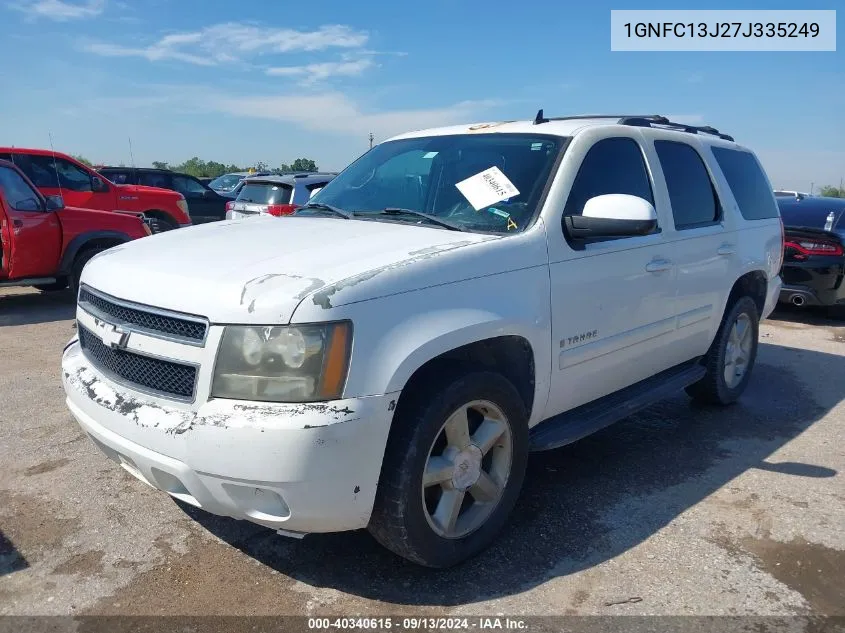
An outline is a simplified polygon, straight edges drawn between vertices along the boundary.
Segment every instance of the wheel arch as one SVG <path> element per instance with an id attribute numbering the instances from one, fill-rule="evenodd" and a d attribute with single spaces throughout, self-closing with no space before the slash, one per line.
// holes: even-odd
<path id="1" fill-rule="evenodd" d="M 180 225 L 180 221 L 169 212 L 158 208 L 144 211 L 143 213 L 145 217 L 154 218 L 171 224 L 174 228 L 178 228 Z"/>
<path id="2" fill-rule="evenodd" d="M 725 305 L 723 308 L 723 317 L 733 305 L 741 296 L 748 296 L 752 298 L 757 306 L 758 314 L 762 316 L 764 309 L 767 295 L 768 285 L 768 278 L 765 272 L 761 270 L 751 270 L 740 276 L 734 283 L 729 294 Z"/>
<path id="3" fill-rule="evenodd" d="M 448 322 L 430 313 L 429 326 L 442 328 L 436 334 L 429 330 L 423 341 L 418 334 L 427 330 L 418 320 L 410 326 L 391 333 L 387 339 L 394 341 L 406 341 L 405 347 L 394 351 L 392 364 L 390 358 L 374 358 L 377 364 L 388 362 L 390 367 L 385 393 L 401 391 L 406 393 L 432 372 L 436 372 L 447 366 L 461 365 L 482 370 L 497 371 L 513 383 L 523 400 L 530 420 L 533 412 L 542 413 L 548 393 L 547 372 L 537 371 L 538 366 L 542 368 L 549 359 L 543 356 L 538 332 L 528 331 L 518 323 L 501 321 L 490 314 L 485 315 L 492 320 L 481 320 L 456 328 L 448 329 Z M 408 337 L 412 328 L 418 335 Z M 384 349 L 392 349 L 389 341 Z"/>
<path id="4" fill-rule="evenodd" d="M 69 275 L 77 256 L 84 251 L 94 248 L 110 248 L 131 241 L 132 238 L 127 234 L 115 231 L 94 231 L 78 235 L 72 239 L 65 250 L 59 268 L 60 275 Z"/>

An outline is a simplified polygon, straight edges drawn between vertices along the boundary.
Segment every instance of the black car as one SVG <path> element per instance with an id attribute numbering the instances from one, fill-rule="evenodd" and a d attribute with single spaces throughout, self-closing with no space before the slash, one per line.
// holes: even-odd
<path id="1" fill-rule="evenodd" d="M 845 304 L 845 199 L 824 197 L 778 196 L 777 200 L 784 226 L 785 242 L 783 267 L 781 273 L 784 285 L 779 300 L 799 306 L 831 306 Z"/>
<path id="2" fill-rule="evenodd" d="M 129 184 L 149 186 L 173 190 L 182 194 L 185 198 L 189 208 L 189 214 L 193 223 L 198 224 L 225 219 L 226 209 L 226 203 L 234 198 L 223 193 L 211 189 L 197 178 L 183 173 L 175 172 L 165 169 L 122 167 L 103 167 L 98 169 L 99 173 L 116 184 Z"/>

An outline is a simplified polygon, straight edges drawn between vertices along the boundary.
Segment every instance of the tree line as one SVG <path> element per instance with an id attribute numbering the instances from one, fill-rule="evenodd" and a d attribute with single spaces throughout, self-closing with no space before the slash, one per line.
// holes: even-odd
<path id="1" fill-rule="evenodd" d="M 280 174 L 295 172 L 318 172 L 318 166 L 314 160 L 306 158 L 298 158 L 289 164 L 283 163 L 277 167 L 273 168 L 266 163 L 260 161 L 250 166 L 240 166 L 233 164 L 228 165 L 214 161 L 206 161 L 195 156 L 180 164 L 170 164 L 164 161 L 152 161 L 152 167 L 159 169 L 168 169 L 172 171 L 184 173 L 199 178 L 214 178 L 231 172 L 245 172 L 250 170 L 270 172 Z M 78 155 L 73 157 L 89 166 L 93 166 L 92 162 L 83 156 Z M 125 167 L 124 162 L 117 166 Z"/>
<path id="2" fill-rule="evenodd" d="M 824 197 L 845 198 L 845 188 L 827 185 L 820 188 L 819 195 Z"/>

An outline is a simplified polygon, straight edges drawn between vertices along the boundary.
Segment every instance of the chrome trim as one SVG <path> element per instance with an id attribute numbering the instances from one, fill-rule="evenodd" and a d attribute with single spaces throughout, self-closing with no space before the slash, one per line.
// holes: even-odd
<path id="1" fill-rule="evenodd" d="M 180 396 L 146 387 L 125 379 L 100 366 L 87 355 L 85 347 L 81 344 L 81 340 L 76 339 L 80 346 L 80 350 L 85 358 L 94 369 L 118 384 L 143 394 L 156 396 L 165 399 L 190 404 L 195 403 L 197 393 L 201 364 L 168 357 L 155 355 L 131 349 L 120 350 L 126 353 L 195 368 L 195 377 L 191 397 Z M 82 325 L 77 326 L 88 333 L 96 338 L 105 345 L 101 338 L 94 332 Z"/>
<path id="2" fill-rule="evenodd" d="M 162 340 L 197 347 L 205 347 L 209 332 L 210 324 L 208 320 L 199 316 L 191 315 L 122 300 L 92 288 L 86 285 L 82 285 L 79 291 L 84 290 L 104 300 L 126 308 L 161 316 L 201 324 L 205 327 L 203 339 L 201 340 L 169 334 L 157 330 L 153 330 L 131 323 L 117 320 L 113 315 L 105 314 L 95 306 L 85 301 L 79 301 L 77 305 L 90 315 L 111 325 L 118 326 L 129 332 L 134 332 Z"/>

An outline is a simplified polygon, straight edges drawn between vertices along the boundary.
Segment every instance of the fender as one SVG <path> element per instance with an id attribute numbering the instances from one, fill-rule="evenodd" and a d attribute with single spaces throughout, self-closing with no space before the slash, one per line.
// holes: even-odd
<path id="1" fill-rule="evenodd" d="M 345 393 L 346 398 L 400 392 L 416 370 L 432 359 L 457 348 L 491 338 L 506 336 L 519 336 L 528 342 L 534 357 L 535 384 L 534 403 L 530 424 L 536 423 L 544 412 L 549 390 L 551 369 L 549 279 L 547 267 L 539 266 L 469 280 L 333 308 L 330 320 L 349 319 L 353 322 L 353 349 Z M 508 289 L 506 298 L 502 293 L 503 287 Z"/>
<path id="2" fill-rule="evenodd" d="M 93 241 L 104 240 L 115 241 L 115 245 L 131 241 L 132 238 L 127 234 L 115 231 L 93 231 L 78 235 L 72 239 L 65 249 L 59 268 L 59 275 L 65 275 L 69 274 L 72 266 L 77 254 Z"/>

